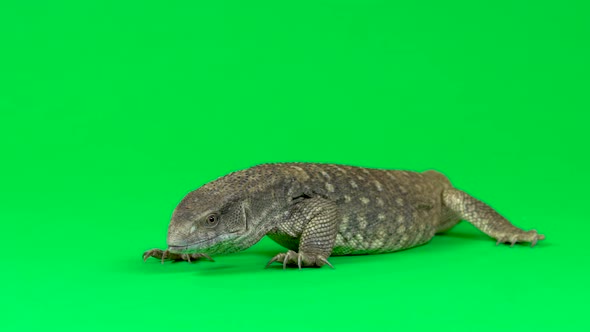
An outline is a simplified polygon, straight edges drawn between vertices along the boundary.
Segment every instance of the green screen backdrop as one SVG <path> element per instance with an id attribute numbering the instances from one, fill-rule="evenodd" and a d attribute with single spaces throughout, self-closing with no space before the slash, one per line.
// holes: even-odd
<path id="1" fill-rule="evenodd" d="M 0 232 L 3 256 L 0 278 L 0 331 L 563 331 L 589 331 L 588 187 L 589 119 L 589 13 L 586 1 L 134 1 L 4 1 L 0 6 Z M 175 206 L 186 193 L 226 173 L 264 162 L 327 162 L 379 168 L 442 171 L 458 187 L 487 202 L 521 228 L 538 230 L 548 237 L 535 248 L 500 246 L 466 222 L 425 246 L 393 254 L 330 258 L 336 269 L 262 269 L 268 260 L 283 249 L 268 239 L 243 252 L 193 264 L 142 262 L 141 253 L 155 247 L 164 248 L 168 221 Z"/>

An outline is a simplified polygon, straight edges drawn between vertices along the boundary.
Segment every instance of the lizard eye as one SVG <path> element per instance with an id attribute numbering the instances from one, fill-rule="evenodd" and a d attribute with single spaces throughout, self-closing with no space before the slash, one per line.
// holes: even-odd
<path id="1" fill-rule="evenodd" d="M 207 225 L 212 226 L 216 224 L 218 220 L 218 218 L 216 214 L 210 214 L 206 219 L 206 221 Z"/>

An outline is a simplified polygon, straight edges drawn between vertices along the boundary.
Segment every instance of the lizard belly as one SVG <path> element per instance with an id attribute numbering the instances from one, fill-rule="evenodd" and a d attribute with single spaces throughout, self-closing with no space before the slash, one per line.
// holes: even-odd
<path id="1" fill-rule="evenodd" d="M 439 208 L 435 207 L 428 209 L 413 205 L 409 205 L 399 209 L 358 209 L 341 207 L 342 216 L 339 224 L 332 255 L 351 255 L 384 253 L 407 249 L 427 243 L 436 233 L 440 215 Z M 298 251 L 300 240 L 298 236 L 293 236 L 283 232 L 271 232 L 266 235 L 280 245 L 291 250 Z"/>
<path id="2" fill-rule="evenodd" d="M 280 245 L 286 248 L 291 250 L 298 251 L 299 243 L 300 242 L 298 237 L 294 237 L 289 235 L 285 233 L 277 232 L 273 232 L 275 233 L 267 233 L 266 235 L 275 242 Z"/>
<path id="3" fill-rule="evenodd" d="M 426 243 L 436 234 L 436 225 L 438 221 L 438 213 L 431 210 L 410 209 L 405 211 L 384 211 L 375 215 L 365 215 L 357 213 L 345 214 L 340 223 L 332 255 L 374 254 L 391 252 L 411 248 Z"/>

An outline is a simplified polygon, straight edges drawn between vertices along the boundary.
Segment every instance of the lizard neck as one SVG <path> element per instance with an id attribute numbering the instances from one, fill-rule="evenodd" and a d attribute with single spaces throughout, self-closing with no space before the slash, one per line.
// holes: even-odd
<path id="1" fill-rule="evenodd" d="M 277 200 L 275 195 L 275 200 L 267 199 L 253 198 L 243 201 L 243 207 L 245 212 L 246 226 L 246 231 L 238 239 L 240 246 L 244 250 L 252 246 L 261 240 L 264 236 L 278 225 L 279 225 L 284 218 L 286 211 L 288 211 L 288 205 L 285 198 L 284 203 Z"/>
<path id="2" fill-rule="evenodd" d="M 229 181 L 236 197 L 239 197 L 239 203 L 242 209 L 244 225 L 243 232 L 218 247 L 210 249 L 212 253 L 226 254 L 247 249 L 258 242 L 270 231 L 275 228 L 287 218 L 291 207 L 295 200 L 302 195 L 302 184 L 300 180 L 289 173 L 276 170 L 272 164 L 253 168 L 228 176 L 220 181 Z"/>
<path id="3" fill-rule="evenodd" d="M 288 216 L 291 207 L 293 203 L 293 197 L 299 195 L 299 184 L 290 179 L 286 179 L 283 181 L 278 181 L 275 179 L 266 186 L 259 185 L 262 190 L 251 193 L 243 199 L 242 206 L 244 213 L 246 224 L 246 230 L 238 239 L 243 250 L 248 248 L 260 241 L 264 236 L 284 221 Z"/>

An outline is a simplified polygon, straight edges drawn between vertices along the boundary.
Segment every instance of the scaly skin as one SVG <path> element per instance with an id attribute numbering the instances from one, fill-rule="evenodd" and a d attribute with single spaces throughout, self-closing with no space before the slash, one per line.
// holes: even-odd
<path id="1" fill-rule="evenodd" d="M 161 259 L 196 260 L 209 255 L 230 253 L 246 249 L 266 235 L 289 250 L 272 258 L 268 265 L 277 262 L 285 266 L 309 267 L 332 266 L 327 260 L 330 255 L 378 254 L 405 249 L 426 243 L 437 233 L 450 229 L 461 220 L 466 220 L 501 243 L 530 242 L 533 246 L 545 237 L 534 231 L 525 231 L 516 227 L 486 204 L 453 187 L 445 176 L 435 171 L 417 172 L 371 169 L 340 165 L 305 163 L 285 163 L 281 164 L 265 164 L 229 174 L 205 185 L 187 195 L 175 209 L 168 231 L 168 250 L 153 249 L 144 253 L 144 260 L 150 257 Z"/>

